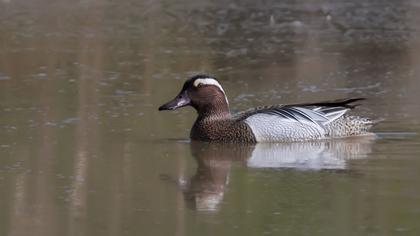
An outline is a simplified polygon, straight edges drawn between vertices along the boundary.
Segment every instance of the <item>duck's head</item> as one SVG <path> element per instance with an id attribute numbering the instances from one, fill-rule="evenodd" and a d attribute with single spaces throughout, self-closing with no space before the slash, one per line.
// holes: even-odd
<path id="1" fill-rule="evenodd" d="M 227 113 L 228 115 L 229 111 L 228 100 L 222 87 L 218 81 L 214 77 L 206 75 L 197 75 L 188 79 L 184 84 L 181 90 L 177 96 L 172 100 L 166 103 L 159 107 L 159 111 L 164 110 L 173 110 L 182 107 L 187 106 L 191 106 L 195 108 L 199 114 L 206 115 L 218 115 Z"/>

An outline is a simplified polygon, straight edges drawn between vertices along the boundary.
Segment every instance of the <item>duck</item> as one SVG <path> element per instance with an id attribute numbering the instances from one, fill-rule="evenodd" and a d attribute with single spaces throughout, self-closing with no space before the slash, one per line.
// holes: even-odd
<path id="1" fill-rule="evenodd" d="M 190 139 L 199 141 L 229 143 L 289 142 L 295 142 L 369 135 L 374 135 L 369 131 L 376 122 L 368 118 L 347 114 L 359 104 L 354 103 L 366 98 L 352 98 L 329 101 L 310 103 L 284 104 L 261 106 L 234 114 L 230 112 L 228 99 L 222 86 L 214 76 L 200 74 L 191 77 L 185 81 L 181 90 L 175 98 L 159 107 L 158 111 L 169 110 L 174 110 L 182 107 L 191 106 L 197 111 L 197 117 L 190 131 Z"/>

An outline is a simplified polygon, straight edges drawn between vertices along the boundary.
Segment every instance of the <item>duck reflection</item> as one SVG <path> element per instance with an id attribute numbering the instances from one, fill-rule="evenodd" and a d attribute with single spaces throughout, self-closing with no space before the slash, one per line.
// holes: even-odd
<path id="1" fill-rule="evenodd" d="M 182 185 L 185 201 L 190 208 L 200 211 L 215 211 L 219 210 L 227 186 L 229 181 L 229 175 L 231 167 L 233 161 L 241 162 L 250 168 L 292 168 L 302 170 L 340 170 L 347 169 L 351 161 L 353 160 L 366 158 L 371 151 L 371 147 L 374 140 L 374 137 L 361 137 L 356 138 L 337 140 L 328 140 L 315 142 L 295 143 L 265 143 L 250 145 L 226 144 L 222 144 L 198 142 L 192 142 L 190 146 L 192 154 L 198 165 L 196 173 L 187 181 Z"/>
<path id="2" fill-rule="evenodd" d="M 221 201 L 222 201 L 225 189 L 229 181 L 229 175 L 232 161 L 246 161 L 255 146 L 251 145 L 216 144 L 211 143 L 199 142 L 192 142 L 190 147 L 193 156 L 197 162 L 197 170 L 194 176 L 188 181 L 184 187 L 184 195 L 187 205 L 192 208 L 202 211 L 212 211 L 217 210 Z"/>

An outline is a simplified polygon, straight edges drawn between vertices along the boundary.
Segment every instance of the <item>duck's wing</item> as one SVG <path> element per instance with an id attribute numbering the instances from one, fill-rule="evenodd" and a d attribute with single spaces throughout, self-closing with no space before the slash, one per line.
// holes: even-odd
<path id="1" fill-rule="evenodd" d="M 352 104 L 357 101 L 364 100 L 364 98 L 354 98 L 350 99 L 346 99 L 313 103 L 293 104 L 281 105 L 263 106 L 247 110 L 248 111 L 241 112 L 234 115 L 234 118 L 238 120 L 244 120 L 252 116 L 260 114 L 266 114 L 270 115 L 277 116 L 281 119 L 298 122 L 309 122 L 321 125 L 325 125 L 337 119 L 342 116 L 351 109 L 355 108 L 358 105 Z"/>
<path id="2" fill-rule="evenodd" d="M 309 138 L 320 138 L 324 136 L 326 131 L 325 132 L 324 126 L 336 120 L 344 115 L 344 114 L 357 105 L 350 104 L 363 99 L 361 98 L 356 98 L 352 99 L 340 100 L 315 103 L 280 105 L 260 107 L 240 113 L 234 116 L 235 119 L 246 122 L 251 128 L 255 134 L 265 136 L 264 141 L 280 141 L 276 139 L 282 139 L 292 138 L 293 140 L 297 140 Z M 285 133 L 288 137 L 283 137 Z"/>

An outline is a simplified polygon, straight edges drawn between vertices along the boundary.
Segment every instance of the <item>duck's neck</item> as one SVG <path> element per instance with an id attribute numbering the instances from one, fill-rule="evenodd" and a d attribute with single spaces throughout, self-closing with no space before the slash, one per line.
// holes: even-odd
<path id="1" fill-rule="evenodd" d="M 197 112 L 198 112 L 198 116 L 197 120 L 210 120 L 227 119 L 231 117 L 231 115 L 228 104 L 223 101 L 219 103 L 208 104 L 210 105 L 204 105 L 196 108 Z"/>

